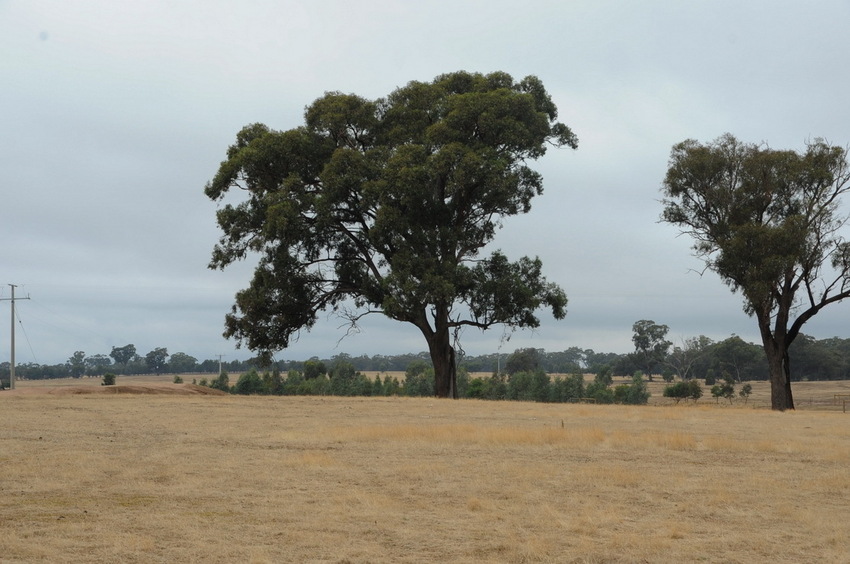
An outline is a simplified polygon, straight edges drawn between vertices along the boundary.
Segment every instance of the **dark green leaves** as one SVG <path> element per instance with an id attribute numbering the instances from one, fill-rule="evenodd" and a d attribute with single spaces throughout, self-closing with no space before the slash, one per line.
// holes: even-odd
<path id="1" fill-rule="evenodd" d="M 224 205 L 216 215 L 223 233 L 209 266 L 219 269 L 256 251 L 262 258 L 249 288 L 238 293 L 232 313 L 226 317 L 227 334 L 262 352 L 286 347 L 302 328 L 310 328 L 321 310 L 337 308 L 346 301 L 417 325 L 427 335 L 466 323 L 485 328 L 497 322 L 527 328 L 540 324 L 532 312 L 542 305 L 550 306 L 557 318 L 563 318 L 566 298 L 562 290 L 542 277 L 540 261 L 524 258 L 513 264 L 500 254 L 476 263 L 479 250 L 492 241 L 502 217 L 530 211 L 531 199 L 542 192 L 542 178 L 525 163 L 544 154 L 548 145 L 576 147 L 576 139 L 568 127 L 556 121 L 558 111 L 539 79 L 530 76 L 517 84 L 508 73 L 479 74 L 460 72 L 440 76 L 430 83 L 412 82 L 378 101 L 330 91 L 306 108 L 304 126 L 279 132 L 257 123 L 240 130 L 217 174 L 205 189 L 208 197 L 219 202 L 232 188 L 242 189 L 243 201 Z M 472 312 L 472 319 L 464 319 L 458 312 Z"/>
<path id="2" fill-rule="evenodd" d="M 533 312 L 543 305 L 549 306 L 557 320 L 566 316 L 567 297 L 557 285 L 547 283 L 541 272 L 542 264 L 540 260 L 524 257 L 512 264 L 502 253 L 497 251 L 488 259 L 480 262 L 471 270 L 468 291 L 468 299 L 475 323 L 487 326 L 496 323 L 503 323 L 511 326 L 535 328 L 539 326 L 539 321 Z"/>
<path id="3" fill-rule="evenodd" d="M 843 267 L 842 252 L 845 246 L 837 231 L 845 219 L 837 214 L 838 197 L 847 190 L 847 167 L 845 150 L 817 141 L 809 145 L 804 153 L 771 150 L 765 146 L 745 144 L 728 134 L 705 146 L 691 139 L 673 147 L 665 181 L 662 220 L 679 226 L 696 240 L 694 248 L 719 275 L 736 290 L 741 290 L 747 300 L 744 308 L 750 313 L 765 306 L 769 312 L 782 295 L 793 295 L 800 284 L 811 285 L 821 275 L 821 267 L 828 256 L 833 265 L 843 269 L 837 273 L 840 279 L 849 271 Z"/>

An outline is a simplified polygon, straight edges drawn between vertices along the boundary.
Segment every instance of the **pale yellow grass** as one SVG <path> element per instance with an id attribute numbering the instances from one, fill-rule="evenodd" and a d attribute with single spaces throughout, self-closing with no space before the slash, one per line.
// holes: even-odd
<path id="1" fill-rule="evenodd" d="M 143 395 L 0 395 L 0 562 L 712 562 L 844 562 L 850 552 L 850 470 L 850 415 L 821 411 L 787 413 L 709 406 L 647 407 L 567 405 L 395 398 L 317 398 Z"/>

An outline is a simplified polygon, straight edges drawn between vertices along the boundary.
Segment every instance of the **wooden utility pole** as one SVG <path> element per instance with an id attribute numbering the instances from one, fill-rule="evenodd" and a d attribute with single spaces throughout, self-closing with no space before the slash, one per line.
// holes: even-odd
<path id="1" fill-rule="evenodd" d="M 15 389 L 15 299 L 16 301 L 15 293 L 15 289 L 17 286 L 13 284 L 8 284 L 11 288 L 11 298 L 0 298 L 0 301 L 11 301 L 11 339 L 10 362 L 10 389 Z M 25 298 L 16 298 L 20 299 L 30 300 L 29 295 Z"/>

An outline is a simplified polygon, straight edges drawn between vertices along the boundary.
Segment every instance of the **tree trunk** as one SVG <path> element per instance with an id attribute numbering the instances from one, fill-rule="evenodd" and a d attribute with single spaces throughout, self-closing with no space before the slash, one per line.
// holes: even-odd
<path id="1" fill-rule="evenodd" d="M 429 346 L 429 351 L 434 370 L 435 382 L 434 391 L 437 398 L 457 398 L 455 352 L 451 344 L 448 330 L 441 330 L 425 336 Z"/>
<path id="2" fill-rule="evenodd" d="M 795 410 L 791 388 L 791 383 L 790 360 L 788 348 L 787 346 L 783 356 L 783 365 L 785 376 L 784 380 L 785 390 L 785 399 L 786 397 L 785 409 Z"/>
<path id="3" fill-rule="evenodd" d="M 771 331 L 771 307 L 768 306 L 756 311 L 763 345 L 768 361 L 771 387 L 771 409 L 779 411 L 783 411 L 794 408 L 790 382 L 790 364 L 788 350 L 791 344 L 787 332 L 787 315 L 790 310 L 790 303 L 777 313 L 776 326 Z"/>
<path id="4" fill-rule="evenodd" d="M 783 411 L 787 409 L 794 409 L 790 380 L 790 367 L 788 354 L 788 350 L 783 350 L 774 342 L 764 343 L 764 348 L 767 355 L 769 367 L 771 390 L 771 408 L 774 410 Z"/>

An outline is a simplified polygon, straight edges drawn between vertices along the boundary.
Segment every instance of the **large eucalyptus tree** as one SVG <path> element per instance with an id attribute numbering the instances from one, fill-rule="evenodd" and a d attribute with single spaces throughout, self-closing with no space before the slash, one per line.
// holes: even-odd
<path id="1" fill-rule="evenodd" d="M 524 257 L 512 262 L 500 251 L 481 257 L 481 249 L 492 241 L 503 217 L 529 212 L 532 198 L 542 193 L 542 178 L 527 164 L 543 155 L 549 145 L 577 147 L 576 136 L 557 119 L 557 109 L 540 80 L 532 76 L 516 82 L 506 73 L 478 74 L 459 72 L 440 76 L 428 83 L 412 82 L 377 101 L 338 92 L 326 93 L 306 109 L 304 126 L 278 132 L 258 123 L 242 128 L 205 192 L 212 200 L 220 200 L 235 187 L 245 194 L 241 203 L 223 205 L 216 214 L 223 235 L 214 250 L 210 268 L 222 268 L 255 252 L 261 257 L 249 287 L 237 293 L 232 312 L 226 316 L 225 335 L 264 355 L 287 347 L 300 330 L 312 328 L 320 311 L 339 310 L 354 325 L 363 315 L 376 312 L 416 326 L 425 337 L 434 367 L 436 396 L 456 396 L 454 335 L 464 326 L 486 329 L 497 323 L 520 328 L 540 325 L 534 311 L 548 305 L 556 318 L 564 318 L 567 299 L 561 288 L 543 278 L 540 259 Z"/>
<path id="2" fill-rule="evenodd" d="M 819 140 L 810 143 L 803 152 L 773 150 L 763 145 L 745 144 L 728 134 L 707 145 L 689 139 L 673 147 L 663 190 L 663 220 L 677 226 L 695 239 L 694 250 L 733 290 L 743 295 L 745 312 L 756 318 L 770 370 L 772 408 L 776 410 L 794 409 L 788 349 L 805 323 L 825 307 L 850 297 L 850 245 L 844 240 L 843 229 L 847 221 L 847 209 L 842 207 L 842 197 L 850 188 L 850 175 L 846 150 Z"/>

